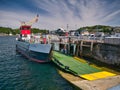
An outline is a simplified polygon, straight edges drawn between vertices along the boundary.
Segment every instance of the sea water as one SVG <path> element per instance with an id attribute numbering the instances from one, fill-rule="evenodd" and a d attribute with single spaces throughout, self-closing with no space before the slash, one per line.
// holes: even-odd
<path id="1" fill-rule="evenodd" d="M 15 36 L 0 36 L 0 90 L 74 90 L 74 88 L 64 79 L 59 75 L 57 71 L 55 66 L 51 62 L 49 63 L 42 64 L 34 62 L 31 61 L 17 53 L 16 54 L 15 45 Z"/>

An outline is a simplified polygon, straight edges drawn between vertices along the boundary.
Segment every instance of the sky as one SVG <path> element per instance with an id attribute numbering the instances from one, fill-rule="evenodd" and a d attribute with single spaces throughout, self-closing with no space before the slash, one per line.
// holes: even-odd
<path id="1" fill-rule="evenodd" d="M 35 28 L 46 29 L 51 30 L 55 30 L 59 28 L 67 29 L 67 24 L 68 26 L 68 30 L 74 30 L 80 28 L 80 27 L 98 25 L 105 25 L 116 26 L 120 26 L 120 0 L 0 0 L 0 26 L 5 27 L 18 28 L 20 27 L 20 23 L 21 21 L 25 21 L 25 22 L 29 21 L 33 18 L 38 14 L 39 14 L 39 18 L 38 22 L 33 24 L 32 27 Z"/>

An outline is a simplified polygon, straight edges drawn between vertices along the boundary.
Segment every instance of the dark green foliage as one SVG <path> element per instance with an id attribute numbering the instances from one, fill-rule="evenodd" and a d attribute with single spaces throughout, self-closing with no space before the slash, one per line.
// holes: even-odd
<path id="1" fill-rule="evenodd" d="M 94 25 L 96 26 L 88 26 L 79 28 L 77 31 L 82 32 L 80 31 L 86 30 L 90 32 L 100 32 L 111 33 L 112 31 L 112 27 L 110 26 L 98 25 Z"/>
<path id="2" fill-rule="evenodd" d="M 49 32 L 49 30 L 41 30 L 37 28 L 32 28 L 31 31 L 33 33 L 39 33 L 48 34 Z"/>
<path id="3" fill-rule="evenodd" d="M 11 28 L 6 28 L 0 27 L 0 33 L 2 33 L 9 34 L 11 30 Z"/>
<path id="4" fill-rule="evenodd" d="M 8 34 L 12 33 L 11 34 L 15 35 L 20 33 L 20 30 L 18 29 L 13 29 L 6 27 L 0 27 L 0 33 Z M 36 28 L 32 28 L 31 31 L 33 33 L 39 33 L 48 34 L 49 32 L 49 30 L 41 30 Z"/>

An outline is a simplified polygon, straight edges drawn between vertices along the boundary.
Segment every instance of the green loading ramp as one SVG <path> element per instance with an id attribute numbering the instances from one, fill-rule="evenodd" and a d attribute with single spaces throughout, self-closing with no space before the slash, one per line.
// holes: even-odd
<path id="1" fill-rule="evenodd" d="M 60 67 L 66 71 L 67 71 L 75 75 L 79 76 L 88 80 L 94 80 L 102 78 L 106 78 L 107 77 L 117 75 L 106 71 L 103 71 L 97 68 L 91 66 L 87 63 L 84 63 L 77 60 L 71 56 L 66 55 L 56 51 L 53 51 L 53 57 L 52 61 Z"/>
<path id="2" fill-rule="evenodd" d="M 59 52 L 54 51 L 53 54 L 53 61 L 62 68 L 65 69 L 70 72 L 77 75 L 87 74 L 102 71 L 100 70 L 92 67 L 87 63 L 83 63 L 76 60 L 72 57 L 70 56 L 65 55 Z"/>

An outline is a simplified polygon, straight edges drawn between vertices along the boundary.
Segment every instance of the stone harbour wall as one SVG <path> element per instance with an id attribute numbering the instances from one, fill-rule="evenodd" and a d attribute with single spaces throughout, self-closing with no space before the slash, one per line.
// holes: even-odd
<path id="1" fill-rule="evenodd" d="M 116 45 L 106 44 L 94 44 L 92 52 L 91 52 L 89 48 L 85 47 L 84 48 L 83 52 L 83 56 L 89 56 L 93 58 L 95 58 L 95 59 L 108 64 L 116 65 L 120 65 L 120 45 Z"/>

